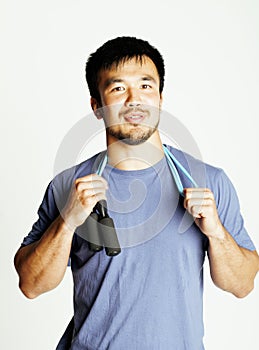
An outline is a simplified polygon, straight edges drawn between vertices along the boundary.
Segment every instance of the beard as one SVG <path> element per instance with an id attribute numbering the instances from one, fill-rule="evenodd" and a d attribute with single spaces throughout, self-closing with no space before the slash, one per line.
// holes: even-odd
<path id="1" fill-rule="evenodd" d="M 157 122 L 157 124 L 153 127 L 141 124 L 128 123 L 110 126 L 107 129 L 108 134 L 112 136 L 126 144 L 131 145 L 138 145 L 143 143 L 147 141 L 153 134 L 157 129 L 158 127 L 159 122 Z"/>

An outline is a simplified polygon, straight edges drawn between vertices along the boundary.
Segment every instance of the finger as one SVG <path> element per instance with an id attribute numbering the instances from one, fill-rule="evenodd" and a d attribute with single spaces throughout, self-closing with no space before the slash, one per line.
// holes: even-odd
<path id="1" fill-rule="evenodd" d="M 83 189 L 80 191 L 78 193 L 79 198 L 85 198 L 94 196 L 100 193 L 104 194 L 105 196 L 106 190 L 106 189 L 99 187 L 95 188 L 89 188 Z"/>
<path id="2" fill-rule="evenodd" d="M 184 193 L 189 194 L 194 194 L 198 193 L 196 194 L 203 193 L 212 193 L 210 189 L 206 188 L 184 188 Z"/>
<path id="3" fill-rule="evenodd" d="M 214 200 L 211 198 L 189 198 L 184 200 L 184 206 L 186 209 L 195 205 L 196 206 L 213 206 Z"/>
<path id="4" fill-rule="evenodd" d="M 211 212 L 211 206 L 203 205 L 204 206 L 194 205 L 190 207 L 188 211 L 189 211 L 191 215 L 195 218 L 205 218 L 209 216 Z"/>
<path id="5" fill-rule="evenodd" d="M 89 207 L 93 208 L 98 201 L 103 200 L 107 200 L 107 198 L 105 192 L 95 192 L 94 194 L 86 196 L 81 196 L 80 198 L 80 202 L 82 206 L 87 208 Z"/>
<path id="6" fill-rule="evenodd" d="M 101 176 L 97 174 L 93 173 L 94 174 L 85 175 L 87 176 L 81 177 L 76 179 L 75 183 L 84 182 L 88 183 L 88 182 L 92 183 L 91 182 L 99 181 L 103 183 L 107 184 L 107 181 Z"/>
<path id="7" fill-rule="evenodd" d="M 96 191 L 101 190 L 106 191 L 108 187 L 106 183 L 98 181 L 94 181 L 92 182 L 78 182 L 76 185 L 76 191 L 79 193 L 87 190 L 90 191 Z"/>
<path id="8" fill-rule="evenodd" d="M 199 202 L 195 202 L 190 205 L 186 208 L 189 213 L 195 217 L 201 217 L 199 218 L 205 217 L 203 218 L 209 217 L 213 217 L 215 213 L 215 208 L 213 204 L 212 205 L 209 201 L 205 203 L 207 204 L 200 204 Z"/>
<path id="9" fill-rule="evenodd" d="M 209 198 L 214 199 L 214 196 L 211 190 L 206 188 L 185 188 L 184 191 L 184 195 L 187 200 L 191 198 Z"/>
<path id="10" fill-rule="evenodd" d="M 101 188 L 108 189 L 108 184 L 106 180 L 100 176 L 96 174 L 89 174 L 91 175 L 80 178 L 76 179 L 74 184 L 75 186 L 76 191 L 81 191 L 88 188 Z"/>

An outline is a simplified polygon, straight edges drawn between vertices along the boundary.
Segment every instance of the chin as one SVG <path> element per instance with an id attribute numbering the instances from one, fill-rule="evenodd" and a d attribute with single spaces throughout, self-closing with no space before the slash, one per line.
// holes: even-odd
<path id="1" fill-rule="evenodd" d="M 135 146 L 133 145 L 138 145 L 142 144 L 147 141 L 149 137 L 147 138 L 141 139 L 127 138 L 119 139 L 119 141 L 123 142 L 125 144 Z"/>
<path id="2" fill-rule="evenodd" d="M 142 144 L 148 140 L 153 134 L 157 128 L 145 127 L 144 130 L 142 126 L 142 128 L 136 128 L 129 130 L 122 130 L 121 128 L 115 127 L 111 127 L 109 128 L 108 129 L 108 134 L 127 145 L 138 145 Z"/>

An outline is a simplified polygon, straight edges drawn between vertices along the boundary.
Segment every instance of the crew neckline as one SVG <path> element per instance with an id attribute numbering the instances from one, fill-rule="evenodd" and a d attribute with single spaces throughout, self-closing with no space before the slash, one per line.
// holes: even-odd
<path id="1" fill-rule="evenodd" d="M 147 174 L 160 171 L 165 165 L 166 163 L 166 158 L 164 155 L 158 162 L 153 165 L 143 169 L 133 170 L 124 170 L 114 167 L 107 163 L 105 167 L 104 172 L 106 171 L 116 173 L 114 174 L 118 174 L 132 176 L 144 174 Z"/>

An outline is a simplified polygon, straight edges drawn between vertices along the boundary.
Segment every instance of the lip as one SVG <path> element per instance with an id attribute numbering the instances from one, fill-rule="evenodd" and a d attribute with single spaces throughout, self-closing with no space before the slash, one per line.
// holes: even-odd
<path id="1" fill-rule="evenodd" d="M 134 113 L 135 112 L 128 114 L 124 115 L 124 119 L 126 122 L 134 124 L 143 122 L 144 118 L 145 120 L 145 115 L 142 113 L 136 112 Z"/>

